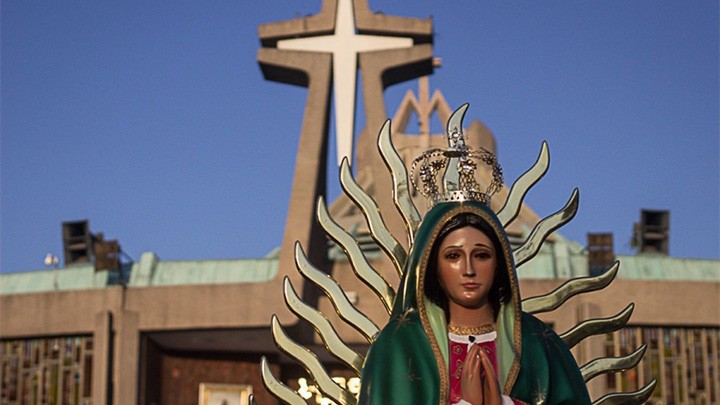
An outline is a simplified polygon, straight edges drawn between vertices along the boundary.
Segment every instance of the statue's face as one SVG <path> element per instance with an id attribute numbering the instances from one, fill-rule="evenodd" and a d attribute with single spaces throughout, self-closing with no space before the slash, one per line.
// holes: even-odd
<path id="1" fill-rule="evenodd" d="M 496 252 L 490 239 L 485 233 L 471 226 L 467 226 L 455 230 L 446 235 L 445 239 L 441 242 L 438 253 L 437 271 L 440 285 L 448 299 L 450 305 L 457 305 L 467 308 L 479 308 L 488 304 L 488 297 L 494 280 L 495 270 L 497 266 Z"/>

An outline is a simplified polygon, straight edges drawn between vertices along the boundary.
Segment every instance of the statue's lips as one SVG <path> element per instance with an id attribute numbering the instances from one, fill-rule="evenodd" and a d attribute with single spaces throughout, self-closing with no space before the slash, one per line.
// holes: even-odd
<path id="1" fill-rule="evenodd" d="M 462 286 L 467 289 L 476 289 L 480 287 L 480 284 L 478 283 L 463 283 Z"/>

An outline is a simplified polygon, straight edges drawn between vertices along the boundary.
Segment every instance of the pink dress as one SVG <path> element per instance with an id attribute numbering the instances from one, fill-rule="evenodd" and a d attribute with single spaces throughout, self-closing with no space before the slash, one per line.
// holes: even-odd
<path id="1" fill-rule="evenodd" d="M 489 332 L 475 335 L 473 334 L 457 334 L 450 332 L 448 335 L 449 339 L 449 365 L 450 395 L 449 404 L 466 403 L 461 397 L 461 377 L 467 354 L 472 345 L 478 345 L 485 351 L 493 366 L 496 376 L 497 374 L 497 358 L 495 342 L 497 335 L 494 330 Z M 503 403 L 511 403 L 519 405 L 524 403 L 515 400 L 503 395 Z"/>

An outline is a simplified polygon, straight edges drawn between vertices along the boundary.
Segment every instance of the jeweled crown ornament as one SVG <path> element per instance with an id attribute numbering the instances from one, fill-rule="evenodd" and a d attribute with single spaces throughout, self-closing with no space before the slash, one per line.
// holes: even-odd
<path id="1" fill-rule="evenodd" d="M 434 148 L 428 150 L 413 160 L 410 179 L 416 190 L 432 201 L 433 206 L 441 202 L 474 200 L 490 206 L 491 196 L 501 189 L 503 184 L 502 170 L 494 154 L 483 148 L 474 150 L 466 144 L 462 126 L 464 116 L 469 104 L 466 103 L 453 112 L 448 121 L 446 131 L 448 142 L 448 149 Z M 479 164 L 484 164 L 492 168 L 492 179 L 485 189 L 477 182 L 475 175 Z M 440 184 L 437 178 L 444 168 L 444 173 Z M 415 180 L 417 175 L 423 187 L 419 187 Z"/>

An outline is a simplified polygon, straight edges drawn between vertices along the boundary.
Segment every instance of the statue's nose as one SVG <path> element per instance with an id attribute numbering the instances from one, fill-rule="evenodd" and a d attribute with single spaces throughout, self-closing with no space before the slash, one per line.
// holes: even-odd
<path id="1" fill-rule="evenodd" d="M 464 264 L 464 270 L 463 275 L 466 276 L 471 277 L 475 275 L 476 273 L 474 269 L 474 267 L 471 260 L 467 260 Z"/>

